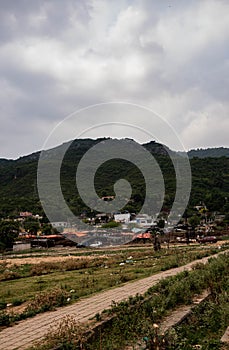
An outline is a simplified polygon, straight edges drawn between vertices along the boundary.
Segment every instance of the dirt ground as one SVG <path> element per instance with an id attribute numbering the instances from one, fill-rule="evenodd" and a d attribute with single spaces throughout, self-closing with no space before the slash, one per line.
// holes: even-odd
<path id="1" fill-rule="evenodd" d="M 7 258 L 0 261 L 1 262 L 3 262 L 7 264 L 7 266 L 13 265 L 17 265 L 19 266 L 25 264 L 38 264 L 42 262 L 43 263 L 56 262 L 62 262 L 70 259 L 74 259 L 78 260 L 87 258 L 86 259 L 90 260 L 96 257 L 102 257 L 106 258 L 108 256 L 104 255 L 93 255 L 87 256 L 89 255 L 82 256 L 84 255 L 80 256 L 68 255 L 70 256 L 49 256 L 33 257 L 13 258 Z"/>
<path id="2" fill-rule="evenodd" d="M 69 250 L 69 255 L 67 256 L 63 256 L 59 255 L 62 253 L 62 254 L 66 253 L 66 249 L 62 250 L 61 248 L 60 251 L 55 253 L 55 252 L 51 253 L 54 255 L 42 255 L 38 257 L 36 256 L 33 257 L 29 256 L 23 255 L 23 257 L 18 258 L 14 257 L 4 258 L 0 261 L 0 263 L 3 262 L 7 264 L 8 266 L 13 265 L 17 265 L 19 266 L 25 264 L 37 264 L 41 262 L 60 262 L 65 261 L 71 259 L 78 259 L 76 260 L 83 259 L 94 259 L 95 257 L 100 258 L 107 258 L 108 256 L 101 251 L 101 254 L 89 255 L 86 254 L 88 251 L 86 251 L 85 250 L 85 255 L 75 256 L 76 255 L 71 255 L 71 250 Z M 226 243 L 228 243 L 228 241 L 219 241 L 216 243 L 212 244 L 208 244 L 208 246 L 215 247 L 219 247 Z M 128 247 L 126 246 L 122 248 L 130 250 L 138 248 L 142 248 L 143 249 L 153 247 L 150 245 L 146 245 L 145 246 L 137 247 L 139 246 L 132 247 L 134 246 Z M 104 248 L 103 250 L 117 251 L 122 249 L 121 247 L 117 248 L 118 247 L 115 247 L 111 248 Z M 176 245 L 170 244 L 170 248 L 175 247 L 176 247 Z M 206 246 L 206 244 L 201 246 Z M 96 252 L 100 251 L 98 249 Z M 92 252 L 91 249 L 89 252 Z"/>
<path id="3" fill-rule="evenodd" d="M 14 265 L 33 264 L 37 264 L 41 262 L 58 262 L 65 261 L 71 259 L 85 259 L 102 258 L 106 258 L 110 255 L 104 253 L 105 250 L 114 252 L 119 251 L 123 249 L 126 250 L 141 249 L 143 250 L 150 247 L 151 249 L 152 245 L 145 244 L 144 246 L 129 246 L 109 247 L 105 247 L 101 250 L 101 254 L 98 254 L 100 247 L 93 251 L 92 249 L 83 251 L 77 250 L 77 253 L 85 253 L 85 255 L 75 256 L 77 255 L 71 255 L 76 253 L 76 250 L 71 248 L 59 248 L 54 251 L 50 248 L 45 254 L 33 253 L 34 252 L 22 254 L 16 257 L 16 255 L 7 257 L 8 256 L 4 256 L 0 257 L 0 263 L 5 263 L 9 266 L 10 265 Z M 91 255 L 86 254 L 91 252 Z M 97 254 L 93 254 L 94 251 Z"/>

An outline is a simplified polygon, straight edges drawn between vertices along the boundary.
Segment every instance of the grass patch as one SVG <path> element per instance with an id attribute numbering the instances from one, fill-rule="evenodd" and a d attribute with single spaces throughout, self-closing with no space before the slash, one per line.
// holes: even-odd
<path id="1" fill-rule="evenodd" d="M 11 272 L 18 276 L 7 280 L 2 280 L 0 284 L 0 299 L 4 301 L 4 306 L 7 302 L 15 305 L 15 303 L 29 302 L 35 298 L 57 288 L 67 293 L 72 291 L 69 302 L 72 303 L 81 297 L 88 296 L 93 294 L 122 284 L 126 282 L 149 276 L 172 267 L 183 265 L 198 258 L 213 254 L 218 251 L 214 248 L 201 248 L 197 246 L 195 247 L 185 247 L 177 249 L 163 249 L 155 254 L 151 248 L 139 249 L 131 253 L 131 260 L 129 250 L 116 252 L 116 256 L 87 258 L 78 260 L 70 259 L 63 262 L 44 262 L 33 265 L 26 264 L 18 266 L 14 265 L 6 270 L 2 269 L 3 275 L 8 269 L 7 273 Z M 34 315 L 30 313 L 25 313 L 22 317 L 25 318 Z M 15 318 L 20 318 L 20 315 L 11 318 L 12 323 Z M 47 309 L 45 307 L 38 312 L 43 312 Z"/>
<path id="2" fill-rule="evenodd" d="M 228 325 L 229 313 L 229 285 L 227 280 L 226 284 L 222 279 L 221 284 L 217 283 L 211 289 L 212 293 L 211 298 L 195 309 L 191 315 L 181 326 L 177 327 L 170 332 L 171 343 L 169 349 L 181 350 L 185 349 L 190 350 L 197 347 L 203 350 L 207 350 L 211 349 L 218 350 L 222 349 L 222 345 L 220 341 L 221 336 L 223 335 Z"/>
<path id="3" fill-rule="evenodd" d="M 37 350 L 46 349 L 54 349 L 62 350 L 67 349 L 102 350 L 120 350 L 131 344 L 136 344 L 141 337 L 147 339 L 149 349 L 167 350 L 174 349 L 179 350 L 188 349 L 194 349 L 196 345 L 201 345 L 200 349 L 206 350 L 211 349 L 219 349 L 220 344 L 219 340 L 227 325 L 227 321 L 229 317 L 228 297 L 229 287 L 228 281 L 229 275 L 229 255 L 225 254 L 215 258 L 211 258 L 206 265 L 199 263 L 190 272 L 186 271 L 165 279 L 160 282 L 148 290 L 144 296 L 131 297 L 128 301 L 124 301 L 118 304 L 113 304 L 112 308 L 95 317 L 96 321 L 107 320 L 92 334 L 88 334 L 85 329 L 78 329 L 74 328 L 74 332 L 67 340 L 62 335 L 58 336 L 58 332 L 53 330 L 47 336 L 41 344 L 36 346 Z M 182 304 L 189 304 L 194 295 L 199 294 L 208 287 L 212 294 L 212 299 L 206 302 L 203 306 L 199 306 L 197 311 L 193 315 L 189 325 L 190 329 L 182 328 L 176 330 L 165 337 L 159 338 L 157 331 L 157 325 L 160 321 L 169 311 Z M 63 327 L 61 334 L 70 334 L 69 325 L 63 324 L 58 327 Z M 52 335 L 52 343 L 49 342 Z"/>

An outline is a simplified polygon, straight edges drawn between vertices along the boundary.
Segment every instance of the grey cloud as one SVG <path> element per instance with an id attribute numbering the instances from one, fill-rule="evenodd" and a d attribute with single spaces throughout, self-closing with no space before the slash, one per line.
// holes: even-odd
<path id="1" fill-rule="evenodd" d="M 36 0 L 32 1 L 28 0 L 1 0 L 0 17 L 0 39 L 3 43 L 9 40 L 13 41 L 17 38 L 22 41 L 24 36 L 26 37 L 35 36 L 61 37 L 65 30 L 65 29 L 69 27 L 72 16 L 74 20 L 85 24 L 89 19 L 88 11 L 86 3 L 87 2 L 70 0 L 66 1 L 58 0 L 53 1 L 51 0 Z"/>
<path id="2" fill-rule="evenodd" d="M 226 112 L 221 116 L 223 123 L 228 116 L 227 95 L 229 86 L 228 73 L 228 47 L 229 20 L 225 14 L 228 10 L 228 2 L 224 0 L 184 1 L 177 0 L 167 1 L 89 0 L 85 1 L 63 0 L 48 1 L 40 0 L 2 0 L 0 10 L 0 82 L 2 89 L 0 96 L 0 118 L 3 123 L 4 141 L 5 147 L 1 148 L 2 156 L 15 154 L 33 151 L 43 140 L 50 127 L 78 108 L 96 103 L 114 100 L 121 100 L 145 105 L 167 118 L 185 140 L 189 139 L 187 147 L 197 147 L 202 139 L 206 144 L 214 146 L 214 138 L 205 133 L 205 124 L 198 138 L 188 138 L 188 134 L 196 132 L 198 115 L 208 110 L 211 127 L 214 131 L 215 113 L 221 113 L 220 104 L 225 106 Z M 26 140 L 26 145 L 15 147 L 18 132 Z M 215 22 L 220 25 L 212 31 Z M 24 126 L 14 127 L 15 122 Z M 225 137 L 222 142 L 227 146 Z M 223 20 L 218 20 L 220 13 Z M 216 134 L 215 140 L 220 139 Z M 147 128 L 147 121 L 143 121 Z"/>

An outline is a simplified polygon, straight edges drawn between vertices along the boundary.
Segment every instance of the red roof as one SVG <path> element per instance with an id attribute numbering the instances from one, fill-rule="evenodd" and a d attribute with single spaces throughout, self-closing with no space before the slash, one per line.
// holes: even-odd
<path id="1" fill-rule="evenodd" d="M 133 239 L 151 239 L 151 234 L 149 233 L 142 233 L 138 234 L 136 236 L 135 235 Z"/>
<path id="2" fill-rule="evenodd" d="M 53 239 L 58 238 L 62 239 L 63 237 L 63 236 L 59 234 L 60 235 L 56 234 L 52 234 L 48 235 L 42 235 L 38 237 L 42 238 Z"/>

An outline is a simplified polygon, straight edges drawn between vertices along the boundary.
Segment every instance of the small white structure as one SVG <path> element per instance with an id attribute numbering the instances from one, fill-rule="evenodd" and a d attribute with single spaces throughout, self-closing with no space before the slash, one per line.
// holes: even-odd
<path id="1" fill-rule="evenodd" d="M 20 251 L 27 250 L 31 249 L 31 243 L 17 242 L 16 241 L 14 245 L 13 243 L 13 251 Z"/>
<path id="2" fill-rule="evenodd" d="M 124 214 L 119 213 L 118 214 L 114 214 L 114 220 L 117 222 L 128 224 L 130 221 L 130 213 L 122 213 Z"/>
<path id="3" fill-rule="evenodd" d="M 102 243 L 103 242 L 100 241 L 90 244 L 90 247 L 95 247 L 96 248 L 102 245 Z"/>
<path id="4" fill-rule="evenodd" d="M 138 226 L 143 227 L 147 227 L 152 226 L 157 224 L 155 223 L 153 218 L 150 216 L 146 214 L 140 214 L 138 215 L 137 215 L 135 220 L 131 221 L 131 223 L 136 223 Z"/>
<path id="5" fill-rule="evenodd" d="M 62 222 L 52 222 L 51 225 L 55 228 L 61 227 L 65 228 L 68 227 L 68 223 L 66 222 L 60 221 Z"/>

